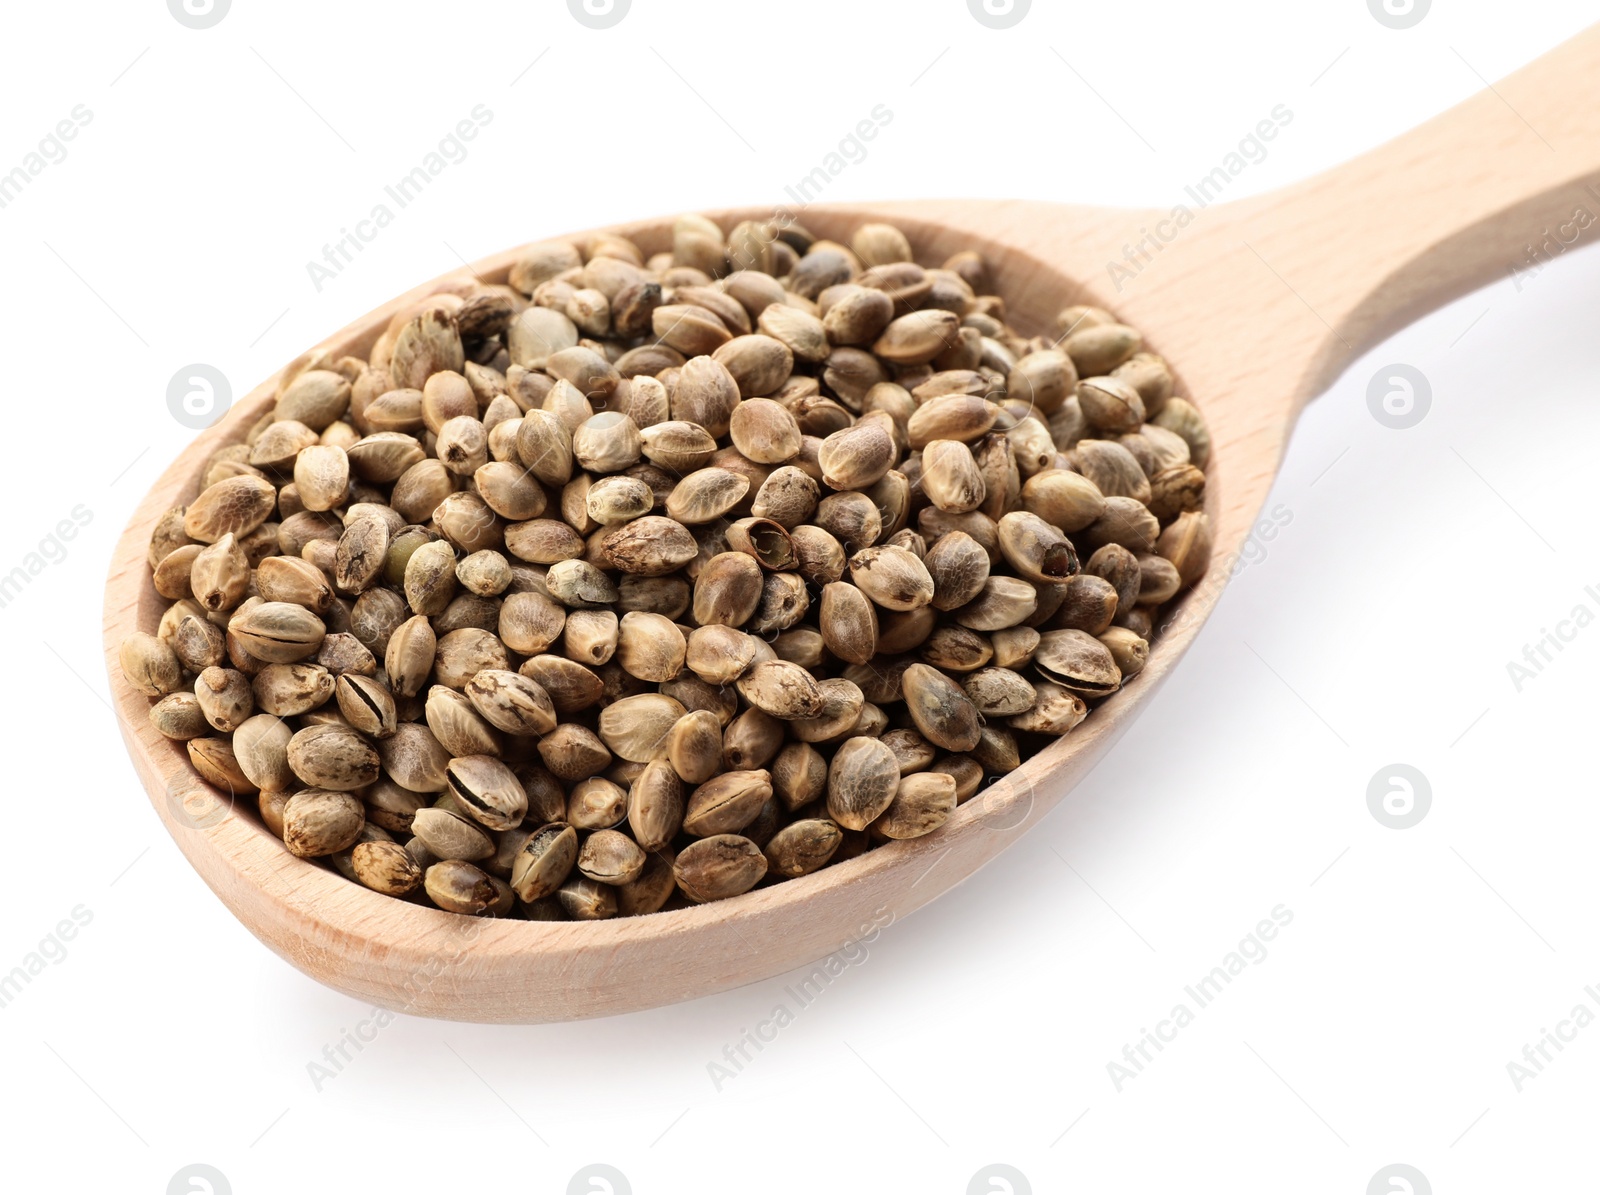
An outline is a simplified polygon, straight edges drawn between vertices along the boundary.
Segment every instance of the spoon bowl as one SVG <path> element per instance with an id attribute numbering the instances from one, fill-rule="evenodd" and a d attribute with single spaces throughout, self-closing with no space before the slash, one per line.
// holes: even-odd
<path id="1" fill-rule="evenodd" d="M 898 224 L 927 265 L 970 247 L 983 253 L 1012 323 L 1024 334 L 1049 333 L 1056 311 L 1072 303 L 1097 303 L 1140 329 L 1208 420 L 1214 444 L 1206 491 L 1215 549 L 1208 574 L 1169 608 L 1143 671 L 1074 730 L 960 807 L 936 834 L 887 844 L 811 874 L 709 905 L 620 920 L 554 923 L 468 918 L 381 896 L 288 852 L 250 810 L 238 810 L 194 773 L 183 748 L 149 726 L 149 701 L 123 680 L 117 646 L 133 630 L 153 630 L 163 608 L 145 559 L 150 530 L 164 511 L 191 500 L 210 454 L 242 437 L 273 402 L 274 380 L 256 387 L 192 443 L 143 498 L 116 547 L 105 595 L 104 643 L 115 711 L 137 772 L 165 826 L 203 879 L 253 934 L 306 974 L 362 1001 L 414 1014 L 468 1021 L 535 1023 L 608 1015 L 671 1003 L 768 978 L 816 960 L 928 903 L 992 860 L 1057 804 L 1120 737 L 1186 650 L 1218 600 L 1272 481 L 1297 412 L 1363 349 L 1400 325 L 1523 260 L 1522 247 L 1582 209 L 1600 213 L 1600 120 L 1586 101 L 1589 80 L 1600 76 L 1600 33 L 1593 29 L 1488 91 L 1363 158 L 1282 192 L 1226 204 L 1132 211 L 1015 201 L 942 200 L 808 208 L 796 215 L 817 234 L 840 241 L 871 219 Z M 463 279 L 459 270 L 405 294 L 354 322 L 319 347 L 364 358 L 394 314 Z M 631 237 L 648 254 L 670 247 L 670 218 L 604 229 Z M 478 261 L 470 271 L 485 282 L 504 282 L 518 249 Z M 723 227 L 774 213 L 751 208 L 707 213 Z"/>

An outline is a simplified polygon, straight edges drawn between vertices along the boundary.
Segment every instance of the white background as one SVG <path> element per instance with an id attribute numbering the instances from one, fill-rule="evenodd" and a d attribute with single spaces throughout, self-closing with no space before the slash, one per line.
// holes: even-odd
<path id="1" fill-rule="evenodd" d="M 1563 1190 L 1592 1168 L 1600 1028 L 1587 1029 L 1518 1093 L 1506 1066 L 1600 984 L 1594 929 L 1594 667 L 1600 631 L 1586 630 L 1519 693 L 1506 665 L 1579 604 L 1600 612 L 1592 446 L 1600 435 L 1600 255 L 1576 250 L 1519 288 L 1508 279 L 1432 315 L 1360 361 L 1306 412 L 1270 500 L 1292 519 L 1230 588 L 1184 663 L 1136 725 L 1074 796 L 985 873 L 899 926 L 718 1092 L 707 1065 L 772 1010 L 789 978 L 641 1015 L 567 1026 L 500 1028 L 399 1019 L 318 1092 L 306 1065 L 371 1011 L 306 979 L 250 938 L 194 875 L 151 813 L 105 706 L 99 607 L 109 550 L 140 495 L 192 434 L 167 414 L 166 383 L 186 363 L 213 363 L 241 394 L 307 346 L 406 287 L 506 245 L 643 214 L 776 201 L 878 103 L 895 119 L 829 190 L 834 201 L 953 194 L 1168 205 L 1279 103 L 1295 118 L 1232 193 L 1266 191 L 1374 147 L 1553 47 L 1594 18 L 1584 3 L 1441 0 L 1415 29 L 1386 29 L 1359 0 L 1283 4 L 1049 3 L 1004 33 L 980 27 L 960 0 L 784 4 L 640 0 L 614 29 L 584 28 L 558 0 L 440 4 L 238 0 L 213 29 L 186 29 L 158 1 L 8 5 L 0 109 L 0 171 L 9 170 L 79 103 L 93 121 L 0 215 L 9 428 L 0 572 L 9 571 L 79 503 L 93 518 L 67 552 L 6 607 L 8 821 L 0 973 L 18 964 L 78 905 L 93 919 L 0 1015 L 8 1190 L 162 1192 L 187 1163 L 216 1166 L 234 1193 L 461 1187 L 559 1193 L 586 1163 L 616 1166 L 635 1191 L 962 1191 L 985 1164 L 1016 1166 L 1033 1192 L 1214 1190 L 1359 1194 L 1391 1162 L 1416 1166 L 1437 1192 Z M 305 268 L 479 103 L 494 119 L 456 164 L 319 293 Z M 1120 1093 L 1106 1067 L 1279 904 L 1294 914 L 1268 950 Z M 1366 382 L 1389 363 L 1413 364 L 1432 381 L 1433 408 L 1415 429 L 1386 429 L 1366 409 Z M 1397 761 L 1426 774 L 1433 807 L 1414 829 L 1386 829 L 1367 810 L 1368 781 Z"/>

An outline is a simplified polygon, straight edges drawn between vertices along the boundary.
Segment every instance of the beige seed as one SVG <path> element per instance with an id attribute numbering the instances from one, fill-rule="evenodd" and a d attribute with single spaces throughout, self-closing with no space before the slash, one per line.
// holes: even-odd
<path id="1" fill-rule="evenodd" d="M 625 573 L 647 576 L 666 575 L 685 565 L 698 554 L 698 546 L 686 528 L 672 519 L 658 516 L 646 516 L 605 533 L 601 541 L 601 549 L 609 565 Z"/>
<path id="2" fill-rule="evenodd" d="M 1026 511 L 1013 511 L 1001 517 L 998 527 L 999 546 L 1007 561 L 1021 577 L 1039 583 L 1050 583 L 1063 580 L 1079 571 L 1079 561 L 1071 543 L 1057 528 L 1038 516 Z"/>
<path id="3" fill-rule="evenodd" d="M 734 627 L 743 626 L 754 615 L 761 600 L 763 589 L 763 570 L 754 557 L 741 552 L 724 552 L 712 557 L 701 569 L 695 581 L 692 612 L 694 620 L 702 626 L 723 625 Z"/>
<path id="4" fill-rule="evenodd" d="M 685 809 L 683 783 L 671 764 L 662 759 L 655 759 L 645 764 L 629 790 L 627 801 L 627 818 L 629 827 L 640 847 L 646 851 L 659 851 L 666 847 L 682 827 Z"/>
<path id="5" fill-rule="evenodd" d="M 866 549 L 855 554 L 850 560 L 850 572 L 854 584 L 876 604 L 888 610 L 905 611 L 928 605 L 934 597 L 934 583 L 923 561 L 904 548 L 886 546 Z"/>
<path id="6" fill-rule="evenodd" d="M 656 757 L 663 748 L 669 732 L 686 713 L 684 706 L 672 697 L 656 692 L 639 694 L 612 702 L 601 712 L 598 724 L 599 736 L 613 755 L 625 760 L 644 763 Z"/>
<path id="7" fill-rule="evenodd" d="M 514 462 L 494 461 L 483 465 L 473 473 L 474 483 L 480 496 L 488 507 L 503 518 L 515 521 L 524 521 L 536 518 L 545 512 L 546 498 L 539 484 L 540 477 L 532 470 Z"/>
<path id="8" fill-rule="evenodd" d="M 814 363 L 826 360 L 830 348 L 824 323 L 814 313 L 780 302 L 774 302 L 762 310 L 757 321 L 757 326 L 761 332 L 784 343 L 798 360 Z"/>
<path id="9" fill-rule="evenodd" d="M 1075 692 L 1088 696 L 1099 696 L 1115 691 L 1120 685 L 1121 675 L 1110 652 L 1103 643 L 1084 631 L 1068 629 L 1044 633 L 1033 662 L 1044 676 Z"/>
<path id="10" fill-rule="evenodd" d="M 409 792 L 390 780 L 382 779 L 363 794 L 368 821 L 394 834 L 410 835 L 415 814 L 428 803 L 421 794 Z"/>
<path id="11" fill-rule="evenodd" d="M 955 394 L 935 398 L 918 407 L 908 420 L 907 431 L 910 447 L 919 449 L 936 440 L 953 440 L 969 443 L 988 432 L 994 426 L 1001 408 L 981 397 Z"/>
<path id="12" fill-rule="evenodd" d="M 682 524 L 693 525 L 712 522 L 733 510 L 742 500 L 750 487 L 750 480 L 744 475 L 719 467 L 708 467 L 691 472 L 675 485 L 666 502 L 666 515 Z M 649 513 L 647 507 L 641 514 Z"/>
<path id="13" fill-rule="evenodd" d="M 629 611 L 619 622 L 616 659 L 624 671 L 639 679 L 658 683 L 672 680 L 683 670 L 687 647 L 683 633 L 671 620 L 656 614 Z"/>
<path id="14" fill-rule="evenodd" d="M 545 651 L 561 637 L 568 611 L 544 594 L 533 592 L 520 592 L 507 595 L 501 606 L 497 630 L 502 640 L 510 650 L 526 655 L 536 655 Z"/>
<path id="15" fill-rule="evenodd" d="M 414 890 L 423 883 L 423 871 L 402 845 L 392 841 L 358 842 L 352 850 L 351 863 L 355 877 L 364 886 L 388 896 L 401 897 Z"/>
<path id="16" fill-rule="evenodd" d="M 417 723 L 401 723 L 395 734 L 379 742 L 378 751 L 384 772 L 403 788 L 413 792 L 442 792 L 446 786 L 445 768 L 450 756 L 427 726 Z"/>
<path id="17" fill-rule="evenodd" d="M 1009 725 L 1020 730 L 1057 737 L 1065 735 L 1087 716 L 1087 707 L 1082 697 L 1062 686 L 1050 681 L 1041 681 L 1035 684 L 1035 703 L 1032 709 L 1009 719 Z"/>
<path id="18" fill-rule="evenodd" d="M 616 916 L 618 909 L 616 893 L 617 889 L 582 876 L 569 877 L 556 894 L 560 906 L 569 918 L 576 920 L 599 920 Z"/>
<path id="19" fill-rule="evenodd" d="M 1062 347 L 1072 359 L 1081 377 L 1096 377 L 1108 374 L 1133 356 L 1142 346 L 1142 336 L 1134 329 L 1123 324 L 1110 323 L 1081 327 L 1062 341 Z"/>
<path id="20" fill-rule="evenodd" d="M 975 510 L 983 503 L 987 493 L 986 483 L 970 449 L 962 442 L 950 440 L 935 440 L 924 446 L 922 454 L 923 469 L 922 487 L 929 500 L 939 509 L 954 513 L 962 513 Z"/>
<path id="21" fill-rule="evenodd" d="M 796 554 L 792 537 L 782 525 L 771 520 L 755 518 L 737 520 L 726 529 L 725 536 L 729 549 L 754 557 L 763 568 L 782 572 L 796 565 Z"/>
<path id="22" fill-rule="evenodd" d="M 611 659 L 618 645 L 619 623 L 617 614 L 610 610 L 574 610 L 566 618 L 562 639 L 562 653 L 571 659 L 589 666 L 599 666 Z"/>
<path id="23" fill-rule="evenodd" d="M 680 419 L 659 422 L 645 428 L 641 434 L 643 455 L 656 464 L 679 474 L 691 472 L 709 464 L 716 451 L 716 440 L 708 430 L 696 423 Z"/>
<path id="24" fill-rule="evenodd" d="M 1211 434 L 1200 411 L 1186 400 L 1172 397 L 1151 420 L 1152 424 L 1178 434 L 1189 446 L 1191 463 L 1202 470 L 1208 464 L 1212 448 Z"/>
<path id="25" fill-rule="evenodd" d="M 344 449 L 332 446 L 314 445 L 302 450 L 295 459 L 294 476 L 300 499 L 306 509 L 314 511 L 326 511 L 344 503 L 349 485 L 349 464 Z"/>
<path id="26" fill-rule="evenodd" d="M 565 817 L 568 823 L 578 830 L 610 829 L 620 824 L 626 815 L 628 792 L 618 784 L 606 778 L 595 776 L 578 781 L 567 795 L 565 806 Z"/>
<path id="27" fill-rule="evenodd" d="M 213 728 L 226 733 L 232 732 L 255 712 L 250 680 L 239 671 L 212 666 L 202 670 L 195 680 L 194 693 L 207 721 Z"/>
<path id="28" fill-rule="evenodd" d="M 512 829 L 520 824 L 528 809 L 528 795 L 509 767 L 499 760 L 487 755 L 472 755 L 452 759 L 446 768 L 447 790 L 462 810 L 483 825 L 494 830 Z"/>
<path id="29" fill-rule="evenodd" d="M 700 784 L 710 779 L 721 766 L 722 737 L 720 724 L 715 714 L 707 710 L 694 710 L 686 713 L 673 725 L 664 743 L 666 759 L 676 776 L 686 783 Z M 636 794 L 643 776 L 633 782 Z M 630 819 L 632 815 L 632 804 L 630 800 Z M 640 827 L 635 826 L 636 836 Z"/>
<path id="30" fill-rule="evenodd" d="M 736 833 L 751 825 L 772 793 L 771 776 L 766 770 L 740 770 L 723 773 L 700 785 L 689 796 L 682 824 L 684 831 L 698 837 Z"/>
<path id="31" fill-rule="evenodd" d="M 829 816 L 846 829 L 863 830 L 887 808 L 892 801 L 900 780 L 899 764 L 893 752 L 880 740 L 864 737 L 847 739 L 837 751 L 829 768 L 827 786 L 827 805 Z"/>
<path id="32" fill-rule="evenodd" d="M 770 519 L 791 530 L 805 522 L 817 508 L 820 495 L 818 482 L 801 469 L 793 466 L 785 466 L 773 471 L 761 485 L 752 502 L 751 513 L 754 517 Z"/>
<path id="33" fill-rule="evenodd" d="M 731 627 L 713 624 L 696 628 L 687 638 L 686 664 L 699 678 L 714 686 L 732 683 L 756 660 L 760 641 Z"/>
<path id="34" fill-rule="evenodd" d="M 1086 421 L 1093 429 L 1116 433 L 1136 431 L 1144 421 L 1146 412 L 1138 391 L 1128 382 L 1109 376 L 1088 377 L 1078 383 L 1076 393 Z"/>
<path id="35" fill-rule="evenodd" d="M 616 584 L 597 567 L 585 560 L 565 559 L 552 565 L 545 576 L 545 584 L 551 599 L 571 609 L 597 608 L 607 606 L 617 601 L 620 596 Z"/>
<path id="36" fill-rule="evenodd" d="M 648 857 L 639 845 L 626 835 L 614 830 L 595 831 L 584 842 L 576 862 L 577 869 L 586 877 L 599 883 L 616 886 L 632 882 L 643 872 Z"/>
<path id="37" fill-rule="evenodd" d="M 589 519 L 598 524 L 614 525 L 628 522 L 650 513 L 655 503 L 654 493 L 646 483 L 634 477 L 617 475 L 599 479 L 587 488 L 584 494 L 584 510 Z M 687 521 L 671 510 L 669 505 L 668 513 L 681 522 Z"/>
<path id="38" fill-rule="evenodd" d="M 670 397 L 671 419 L 696 425 L 714 439 L 727 435 L 731 416 L 740 399 L 739 387 L 733 376 L 721 362 L 710 356 L 696 356 L 690 351 L 691 359 L 683 367 Z M 654 314 L 658 321 L 667 310 L 692 312 L 689 319 L 721 326 L 708 313 L 695 308 L 661 308 Z M 726 329 L 721 329 L 721 335 L 727 339 Z"/>
<path id="39" fill-rule="evenodd" d="M 817 681 L 807 670 L 787 661 L 770 660 L 754 665 L 737 683 L 738 693 L 755 708 L 776 718 L 788 720 L 814 717 L 822 712 L 823 697 Z"/>
<path id="40" fill-rule="evenodd" d="M 947 750 L 959 752 L 971 750 L 978 741 L 981 719 L 977 709 L 958 685 L 942 672 L 925 664 L 915 662 L 906 669 L 902 679 L 907 711 L 920 733 L 931 742 Z"/>
<path id="41" fill-rule="evenodd" d="M 835 855 L 843 841 L 843 835 L 837 824 L 825 819 L 812 818 L 797 820 L 782 828 L 767 842 L 764 851 L 770 873 L 787 878 L 809 874 L 826 865 Z"/>
<path id="42" fill-rule="evenodd" d="M 300 606 L 281 602 L 265 602 L 234 616 L 227 629 L 255 659 L 271 663 L 292 663 L 315 655 L 326 633 L 325 624 L 316 615 Z"/>
<path id="43" fill-rule="evenodd" d="M 444 911 L 473 916 L 481 914 L 497 901 L 499 895 L 492 877 L 471 863 L 458 859 L 442 859 L 427 868 L 424 877 L 424 889 L 429 898 Z"/>
<path id="44" fill-rule="evenodd" d="M 794 458 L 801 450 L 802 434 L 794 414 L 785 406 L 766 398 L 750 398 L 734 407 L 730 417 L 729 430 L 734 446 L 749 460 L 762 464 L 780 464 Z"/>
<path id="45" fill-rule="evenodd" d="M 893 436 L 880 423 L 863 421 L 852 427 L 833 433 L 824 439 L 818 453 L 818 461 L 825 483 L 835 490 L 859 490 L 867 488 L 882 478 L 895 463 L 896 447 Z"/>
<path id="46" fill-rule="evenodd" d="M 238 763 L 231 744 L 228 739 L 206 737 L 189 740 L 185 745 L 191 764 L 204 780 L 228 795 L 249 794 L 255 791 L 256 787 L 243 772 Z"/>
<path id="47" fill-rule="evenodd" d="M 643 441 L 639 430 L 627 415 L 607 410 L 586 420 L 573 432 L 572 449 L 575 460 L 582 467 L 596 473 L 616 473 L 636 464 L 641 456 Z"/>
<path id="48" fill-rule="evenodd" d="M 554 894 L 568 878 L 576 862 L 579 848 L 577 834 L 571 826 L 550 824 L 535 831 L 526 841 L 513 861 L 510 884 L 521 899 L 530 902 Z"/>
<path id="49" fill-rule="evenodd" d="M 228 478 L 206 488 L 189 506 L 184 516 L 183 531 L 190 539 L 204 543 L 214 543 L 230 532 L 237 538 L 252 532 L 270 516 L 277 502 L 277 492 L 270 483 L 259 477 L 240 475 Z"/>
<path id="50" fill-rule="evenodd" d="M 539 740 L 537 748 L 546 768 L 559 779 L 574 782 L 598 774 L 612 761 L 611 753 L 593 731 L 576 723 L 563 723 Z"/>
<path id="51" fill-rule="evenodd" d="M 177 741 L 185 741 L 205 735 L 211 728 L 194 693 L 179 690 L 163 697 L 151 707 L 149 717 L 150 725 L 165 737 Z"/>
<path id="52" fill-rule="evenodd" d="M 964 690 L 980 714 L 989 717 L 1013 716 L 1025 712 L 1033 706 L 1035 699 L 1034 688 L 1024 676 L 1006 667 L 985 667 L 973 673 L 963 684 Z"/>
<path id="53" fill-rule="evenodd" d="M 1073 392 L 1078 380 L 1078 373 L 1070 357 L 1060 349 L 1045 349 L 1022 356 L 1007 374 L 1005 389 L 1008 399 L 1017 400 L 1042 416 L 1053 414 Z"/>
<path id="54" fill-rule="evenodd" d="M 1039 590 L 1029 583 L 1010 576 L 990 576 L 975 599 L 952 613 L 954 620 L 970 629 L 982 632 L 993 632 L 1017 626 L 1034 615 L 1039 606 Z"/>
<path id="55" fill-rule="evenodd" d="M 321 568 L 306 559 L 274 555 L 263 561 L 255 573 L 256 591 L 263 601 L 303 606 L 320 614 L 327 614 L 335 604 L 336 596 Z"/>
<path id="56" fill-rule="evenodd" d="M 1213 544 L 1213 538 L 1209 516 L 1202 512 L 1186 512 L 1181 514 L 1162 532 L 1156 546 L 1157 553 L 1173 564 L 1183 585 L 1192 585 L 1203 575 L 1209 565 Z"/>
<path id="57" fill-rule="evenodd" d="M 674 863 L 673 872 L 679 887 L 687 898 L 696 903 L 707 903 L 736 896 L 754 887 L 766 873 L 767 863 L 760 847 L 747 838 L 732 834 L 723 834 L 697 840 L 679 853 Z"/>
<path id="58" fill-rule="evenodd" d="M 856 730 L 867 708 L 864 697 L 859 687 L 851 680 L 843 678 L 829 678 L 818 682 L 824 701 L 821 711 L 813 718 L 795 720 L 790 723 L 790 733 L 801 742 L 834 742 L 862 731 Z"/>
<path id="59" fill-rule="evenodd" d="M 476 861 L 491 858 L 495 853 L 495 843 L 482 827 L 461 814 L 449 809 L 436 806 L 417 810 L 413 818 L 412 831 L 436 857 L 443 860 Z"/>
<path id="60" fill-rule="evenodd" d="M 723 364 L 733 378 L 741 395 L 747 400 L 771 394 L 777 390 L 791 374 L 794 363 L 794 353 L 784 341 L 765 334 L 740 335 L 718 347 L 713 354 L 713 359 Z"/>
<path id="61" fill-rule="evenodd" d="M 1021 487 L 1021 502 L 1025 509 L 1069 534 L 1082 530 L 1101 516 L 1105 510 L 1105 497 L 1092 480 L 1080 474 L 1052 468 L 1036 474 Z"/>
<path id="62" fill-rule="evenodd" d="M 119 661 L 124 676 L 133 687 L 148 697 L 162 697 L 175 691 L 181 682 L 182 668 L 176 655 L 170 647 L 155 636 L 142 632 L 135 632 L 124 639 L 119 648 Z"/>
<path id="63" fill-rule="evenodd" d="M 785 746 L 774 759 L 770 767 L 775 795 L 787 811 L 793 812 L 821 798 L 826 789 L 828 766 L 821 754 L 809 744 L 796 742 Z"/>
<path id="64" fill-rule="evenodd" d="M 504 750 L 501 736 L 476 710 L 464 695 L 443 685 L 433 685 L 428 692 L 424 708 L 424 717 L 428 728 L 450 757 L 479 754 L 500 755 Z"/>
<path id="65" fill-rule="evenodd" d="M 851 248 L 864 266 L 873 267 L 914 260 L 912 250 L 906 237 L 897 227 L 884 223 L 868 223 L 860 226 L 851 237 Z"/>
<path id="66" fill-rule="evenodd" d="M 884 291 L 860 286 L 846 286 L 838 288 L 844 292 L 828 305 L 823 318 L 824 327 L 831 342 L 837 345 L 868 346 L 885 331 L 894 316 L 894 303 Z"/>
<path id="67" fill-rule="evenodd" d="M 942 612 L 957 609 L 977 597 L 990 575 L 990 555 L 981 544 L 964 531 L 951 531 L 939 537 L 928 551 L 924 563 L 934 584 L 933 606 Z"/>
<path id="68" fill-rule="evenodd" d="M 284 842 L 292 854 L 305 858 L 326 856 L 350 847 L 358 838 L 364 824 L 364 810 L 359 799 L 347 792 L 312 788 L 296 793 L 283 808 Z"/>
<path id="69" fill-rule="evenodd" d="M 912 312 L 893 321 L 873 346 L 873 351 L 878 357 L 898 365 L 912 365 L 931 361 L 956 340 L 959 327 L 959 317 L 953 312 L 936 309 Z"/>
<path id="70" fill-rule="evenodd" d="M 881 816 L 873 822 L 871 828 L 875 833 L 891 839 L 908 839 L 922 837 L 941 827 L 957 807 L 957 785 L 954 777 L 940 772 L 925 772 L 906 776 L 900 782 L 893 800 Z"/>
<path id="71" fill-rule="evenodd" d="M 822 588 L 819 621 L 823 642 L 834 655 L 848 663 L 869 664 L 877 652 L 878 620 L 874 606 L 864 593 L 855 586 L 844 582 L 832 582 Z"/>
<path id="72" fill-rule="evenodd" d="M 229 532 L 210 546 L 202 547 L 191 545 L 193 551 L 186 587 L 200 604 L 210 611 L 230 610 L 246 596 L 250 578 L 250 563 L 233 533 Z M 178 553 L 174 552 L 167 559 L 172 560 Z M 181 593 L 174 596 L 183 597 L 188 593 Z"/>

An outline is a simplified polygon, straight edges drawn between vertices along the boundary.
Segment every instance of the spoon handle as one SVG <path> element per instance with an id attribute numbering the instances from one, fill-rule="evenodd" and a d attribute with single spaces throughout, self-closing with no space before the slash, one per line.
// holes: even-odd
<path id="1" fill-rule="evenodd" d="M 1290 188 L 1241 204 L 1242 228 L 1251 245 L 1321 319 L 1328 330 L 1298 388 L 1301 403 L 1322 390 L 1350 360 L 1384 337 L 1457 296 L 1496 279 L 1511 277 L 1519 291 L 1533 284 L 1542 266 L 1572 248 L 1600 240 L 1600 109 L 1594 92 L 1600 73 L 1599 24 L 1436 118 L 1363 156 Z"/>

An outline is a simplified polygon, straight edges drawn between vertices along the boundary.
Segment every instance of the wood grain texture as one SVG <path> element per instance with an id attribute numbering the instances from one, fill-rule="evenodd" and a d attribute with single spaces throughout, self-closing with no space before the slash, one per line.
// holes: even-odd
<path id="1" fill-rule="evenodd" d="M 133 629 L 153 630 L 162 608 L 144 559 L 151 526 L 164 511 L 193 497 L 205 458 L 239 438 L 272 402 L 273 381 L 258 386 L 176 460 L 144 498 L 118 543 L 107 584 L 103 639 L 116 713 L 137 772 L 168 830 L 206 883 L 259 939 L 307 974 L 361 1000 L 420 1015 L 483 1022 L 541 1022 L 615 1014 L 704 995 L 782 973 L 834 952 L 875 923 L 906 916 L 972 874 L 1038 821 L 1110 748 L 1179 660 L 1218 599 L 1275 474 L 1297 412 L 1358 353 L 1410 319 L 1503 273 L 1579 207 L 1600 212 L 1600 123 L 1587 93 L 1600 72 L 1600 33 L 1593 29 L 1488 91 L 1361 159 L 1273 195 L 1201 208 L 1179 229 L 1168 211 L 1122 211 L 1015 201 L 934 200 L 805 210 L 805 224 L 840 241 L 865 218 L 899 222 L 926 263 L 971 246 L 986 253 L 1017 327 L 1044 332 L 1063 304 L 1099 302 L 1141 329 L 1209 419 L 1215 444 L 1207 498 L 1217 534 L 1212 572 L 1174 607 L 1141 675 L 1073 732 L 964 807 L 934 836 L 879 847 L 856 859 L 719 904 L 621 921 L 552 924 L 463 918 L 380 896 L 287 852 L 247 808 L 236 812 L 190 770 L 184 750 L 149 727 L 149 701 L 126 685 L 117 663 L 117 645 Z M 411 291 L 332 336 L 323 347 L 363 357 L 394 313 L 464 277 L 461 271 Z M 667 247 L 669 218 L 619 227 L 650 252 Z M 479 277 L 502 282 L 517 250 L 475 264 Z M 724 224 L 771 213 L 749 209 L 709 214 Z"/>

